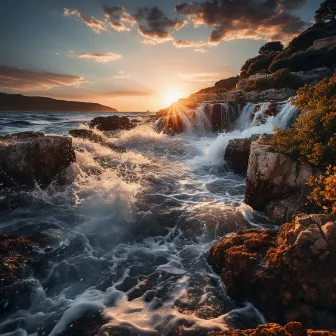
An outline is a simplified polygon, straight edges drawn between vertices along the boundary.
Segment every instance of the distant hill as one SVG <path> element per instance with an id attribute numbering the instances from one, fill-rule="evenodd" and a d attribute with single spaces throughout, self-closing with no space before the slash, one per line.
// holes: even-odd
<path id="1" fill-rule="evenodd" d="M 56 100 L 56 99 L 41 97 L 33 97 L 25 96 L 18 94 L 10 94 L 0 93 L 0 111 L 11 112 L 117 112 L 117 110 L 113 108 L 95 103 L 78 102 L 74 101 Z"/>

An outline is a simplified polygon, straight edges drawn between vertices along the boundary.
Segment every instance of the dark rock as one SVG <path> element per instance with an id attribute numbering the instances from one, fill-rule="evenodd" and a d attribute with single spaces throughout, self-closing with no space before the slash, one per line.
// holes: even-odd
<path id="1" fill-rule="evenodd" d="M 41 133 L 29 132 L 24 132 L 0 137 L 0 184 L 7 186 L 18 184 L 33 186 L 35 181 L 43 185 L 49 184 L 56 179 L 59 184 L 65 184 L 65 170 L 71 163 L 75 161 L 75 154 L 72 146 L 72 142 L 71 138 L 58 136 L 46 136 Z"/>
<path id="2" fill-rule="evenodd" d="M 157 131 L 162 132 L 166 134 L 173 135 L 182 133 L 185 129 L 183 121 L 183 119 L 179 113 L 172 113 L 162 117 L 157 121 L 156 127 Z"/>
<path id="3" fill-rule="evenodd" d="M 332 329 L 336 327 L 336 281 L 336 241 L 332 237 L 336 231 L 335 217 L 329 217 L 325 215 L 300 215 L 291 223 L 282 225 L 278 234 L 275 230 L 265 229 L 256 229 L 246 230 L 225 238 L 214 246 L 212 248 L 208 257 L 208 261 L 221 276 L 227 288 L 228 295 L 237 300 L 248 300 L 263 312 L 268 321 L 282 324 L 299 320 L 306 328 L 315 328 Z"/>
<path id="4" fill-rule="evenodd" d="M 98 127 L 96 128 L 102 131 L 108 131 L 125 130 L 129 130 L 135 127 L 135 125 L 131 123 L 130 119 L 126 117 L 113 116 L 110 116 L 106 117 L 97 117 L 93 119 L 90 123 L 90 128 Z"/>
<path id="5" fill-rule="evenodd" d="M 212 336 L 335 336 L 336 331 L 329 330 L 331 331 L 321 330 L 313 330 L 309 329 L 307 330 L 303 327 L 301 323 L 297 322 L 291 322 L 283 327 L 278 324 L 272 323 L 261 325 L 255 329 L 239 330 L 232 330 L 224 332 L 214 333 L 213 332 Z"/>
<path id="6" fill-rule="evenodd" d="M 221 104 L 217 103 L 212 106 L 212 111 L 210 119 L 212 126 L 212 130 L 215 132 L 230 131 L 233 127 L 240 114 L 239 105 L 234 106 L 233 104 L 225 103 L 226 104 Z"/>
<path id="7" fill-rule="evenodd" d="M 300 212 L 304 212 L 312 209 L 310 204 L 306 202 L 310 190 L 306 183 L 311 176 L 315 173 L 311 166 L 302 164 L 299 162 L 295 161 L 283 154 L 273 152 L 270 146 L 266 145 L 270 141 L 270 136 L 261 136 L 258 142 L 252 142 L 247 173 L 247 184 L 245 198 L 245 203 L 249 205 L 256 210 L 265 212 L 274 222 L 281 223 L 291 220 L 293 215 Z"/>
<path id="8" fill-rule="evenodd" d="M 99 143 L 103 143 L 105 140 L 106 139 L 102 136 L 96 133 L 92 130 L 84 129 L 75 129 L 69 131 L 69 135 L 73 136 L 72 137 L 90 140 L 90 141 Z"/>
<path id="9" fill-rule="evenodd" d="M 246 174 L 247 172 L 249 158 L 250 152 L 251 143 L 258 138 L 258 134 L 249 138 L 239 139 L 230 140 L 226 150 L 224 158 L 230 169 L 237 173 L 242 174 Z"/>
<path id="10" fill-rule="evenodd" d="M 21 309 L 30 304 L 30 296 L 35 290 L 38 280 L 27 280 L 33 273 L 32 264 L 37 262 L 39 255 L 37 248 L 46 248 L 52 241 L 51 237 L 43 233 L 37 233 L 27 236 L 17 236 L 4 234 L 0 234 L 0 277 L 1 281 L 0 296 L 0 313 L 5 314 L 17 308 L 19 299 Z M 18 297 L 17 293 L 19 291 L 23 294 Z"/>

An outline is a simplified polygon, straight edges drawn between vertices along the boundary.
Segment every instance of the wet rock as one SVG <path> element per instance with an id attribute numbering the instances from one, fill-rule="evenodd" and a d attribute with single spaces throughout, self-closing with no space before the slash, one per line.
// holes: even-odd
<path id="1" fill-rule="evenodd" d="M 98 143 L 102 143 L 107 140 L 103 137 L 103 136 L 96 133 L 92 130 L 84 129 L 76 129 L 68 131 L 70 136 L 71 135 L 73 137 L 82 139 L 86 139 L 90 141 Z"/>
<path id="2" fill-rule="evenodd" d="M 125 117 L 113 116 L 109 116 L 107 117 L 97 117 L 93 119 L 90 123 L 90 127 L 93 128 L 97 127 L 96 128 L 101 131 L 108 131 L 125 130 L 129 130 L 135 127 L 135 125 L 131 122 L 129 118 Z"/>
<path id="3" fill-rule="evenodd" d="M 42 133 L 28 132 L 24 132 L 0 137 L 0 184 L 7 186 L 18 184 L 33 186 L 35 182 L 45 185 L 49 184 L 55 180 L 60 184 L 65 184 L 65 170 L 71 163 L 75 161 L 75 154 L 72 146 L 72 142 L 71 138 L 58 136 L 46 136 Z"/>
<path id="4" fill-rule="evenodd" d="M 230 140 L 225 152 L 224 159 L 228 165 L 230 169 L 237 173 L 242 174 L 246 174 L 247 172 L 249 158 L 250 152 L 251 143 L 258 138 L 258 134 L 249 138 L 239 139 Z"/>
<path id="5" fill-rule="evenodd" d="M 43 233 L 36 233 L 29 236 L 17 236 L 4 234 L 0 234 L 0 277 L 1 281 L 0 294 L 0 313 L 3 314 L 7 313 L 14 309 L 19 305 L 22 309 L 29 307 L 30 302 L 30 298 L 35 289 L 38 285 L 38 281 L 33 279 L 29 279 L 33 272 L 33 265 L 37 264 L 40 254 L 39 249 L 45 248 L 51 244 L 52 240 L 49 236 Z M 20 292 L 20 297 L 16 294 Z"/>
<path id="6" fill-rule="evenodd" d="M 295 321 L 301 322 L 305 327 L 314 328 L 331 329 L 336 328 L 336 320 L 335 316 L 336 308 L 336 243 L 334 236 L 330 239 L 336 227 L 336 217 L 321 215 L 299 215 L 293 222 L 282 225 L 278 234 L 275 230 L 263 229 L 246 230 L 225 238 L 213 246 L 208 257 L 208 261 L 220 275 L 227 288 L 227 294 L 234 299 L 251 301 L 256 307 L 262 311 L 268 321 L 282 324 Z"/>
<path id="7" fill-rule="evenodd" d="M 183 121 L 183 119 L 179 113 L 171 113 L 167 115 L 162 117 L 161 118 L 157 123 L 156 126 L 157 131 L 162 132 L 165 134 L 172 135 L 178 134 L 182 133 L 185 129 Z"/>
<path id="8" fill-rule="evenodd" d="M 255 329 L 241 330 L 233 330 L 225 332 L 213 333 L 212 336 L 334 336 L 336 332 L 334 331 L 311 330 L 311 329 L 306 330 L 301 323 L 297 322 L 291 322 L 283 327 L 278 324 L 272 323 L 261 325 Z"/>
<path id="9" fill-rule="evenodd" d="M 212 125 L 212 131 L 217 132 L 228 131 L 232 130 L 233 127 L 240 114 L 240 106 L 236 104 L 222 103 L 223 104 L 217 103 L 212 106 L 212 112 L 209 117 L 210 121 Z"/>
<path id="10" fill-rule="evenodd" d="M 299 212 L 304 212 L 310 210 L 310 206 L 307 202 L 306 198 L 310 190 L 306 183 L 309 178 L 315 173 L 311 166 L 302 164 L 289 158 L 285 155 L 278 153 L 272 152 L 271 147 L 264 144 L 269 142 L 269 138 L 261 137 L 260 141 L 252 142 L 247 173 L 247 185 L 245 197 L 245 202 L 256 210 L 265 212 L 275 223 L 282 223 L 292 219 L 293 215 Z"/>

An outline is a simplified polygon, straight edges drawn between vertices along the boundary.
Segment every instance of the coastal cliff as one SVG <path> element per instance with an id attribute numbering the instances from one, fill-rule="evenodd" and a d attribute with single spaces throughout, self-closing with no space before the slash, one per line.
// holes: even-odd
<path id="1" fill-rule="evenodd" d="M 18 94 L 10 94 L 0 93 L 0 111 L 9 112 L 117 112 L 117 110 L 113 108 L 95 103 L 91 103 L 72 101 L 59 100 L 43 97 L 31 97 L 25 96 Z"/>

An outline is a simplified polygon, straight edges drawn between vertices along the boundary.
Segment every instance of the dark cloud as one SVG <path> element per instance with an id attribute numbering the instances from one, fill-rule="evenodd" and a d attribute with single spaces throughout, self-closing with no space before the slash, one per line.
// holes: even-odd
<path id="1" fill-rule="evenodd" d="M 68 87 L 70 86 L 75 87 L 79 87 L 84 81 L 82 77 L 38 71 L 35 71 L 22 69 L 4 66 L 0 66 L 0 88 L 2 89 L 14 91 L 23 91 L 46 90 L 50 89 L 54 87 Z"/>
<path id="2" fill-rule="evenodd" d="M 104 6 L 104 9 L 105 15 L 111 28 L 117 31 L 130 31 L 131 27 L 136 23 L 136 20 L 130 15 L 126 9 L 122 7 L 110 6 Z"/>
<path id="3" fill-rule="evenodd" d="M 222 40 L 226 40 L 240 38 L 267 39 L 276 39 L 287 40 L 291 38 L 300 31 L 304 29 L 306 25 L 299 17 L 289 12 L 291 10 L 296 9 L 303 5 L 306 0 L 214 0 L 197 3 L 184 3 L 175 6 L 176 12 L 186 16 L 193 22 L 195 26 L 202 25 L 213 27 L 210 37 L 209 42 L 215 44 Z"/>
<path id="4" fill-rule="evenodd" d="M 139 25 L 139 33 L 146 38 L 151 40 L 153 43 L 157 43 L 169 40 L 173 40 L 171 33 L 171 31 L 180 29 L 188 23 L 184 20 L 178 19 L 171 19 L 166 16 L 160 9 L 156 7 L 150 8 L 145 7 L 138 10 L 134 16 L 137 21 Z"/>

